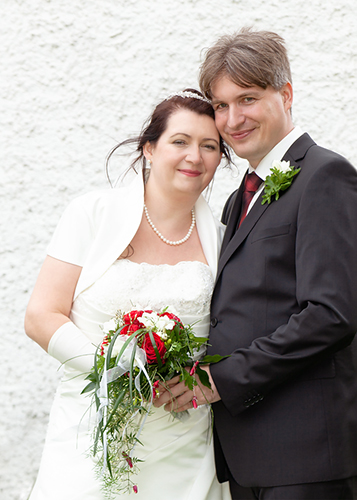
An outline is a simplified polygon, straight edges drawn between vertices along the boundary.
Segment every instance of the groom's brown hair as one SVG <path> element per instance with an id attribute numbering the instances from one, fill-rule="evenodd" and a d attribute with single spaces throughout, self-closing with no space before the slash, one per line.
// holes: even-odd
<path id="1" fill-rule="evenodd" d="M 284 39 L 274 32 L 264 31 L 254 31 L 250 28 L 245 28 L 234 34 L 221 36 L 214 45 L 207 50 L 205 59 L 200 69 L 199 80 L 200 87 L 205 96 L 212 99 L 211 90 L 213 84 L 222 77 L 227 77 L 234 83 L 242 87 L 248 87 L 256 85 L 265 89 L 270 86 L 279 91 L 287 82 L 292 83 L 291 70 Z"/>

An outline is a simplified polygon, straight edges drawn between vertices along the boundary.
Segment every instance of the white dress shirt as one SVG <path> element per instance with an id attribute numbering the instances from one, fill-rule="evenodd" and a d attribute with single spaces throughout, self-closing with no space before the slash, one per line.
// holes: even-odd
<path id="1" fill-rule="evenodd" d="M 285 154 L 295 141 L 304 133 L 301 128 L 297 126 L 286 136 L 263 158 L 255 169 L 249 165 L 248 173 L 255 172 L 262 180 L 262 184 L 256 192 L 250 203 L 248 207 L 247 215 L 258 198 L 264 187 L 264 182 L 267 176 L 271 174 L 270 170 L 272 167 L 272 163 L 277 160 L 281 160 Z"/>

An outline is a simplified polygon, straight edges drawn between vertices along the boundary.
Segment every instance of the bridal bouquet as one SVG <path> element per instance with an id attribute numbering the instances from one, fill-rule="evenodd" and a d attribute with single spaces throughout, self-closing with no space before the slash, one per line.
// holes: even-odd
<path id="1" fill-rule="evenodd" d="M 97 349 L 92 370 L 87 379 L 91 382 L 84 388 L 83 393 L 92 393 L 97 411 L 97 422 L 92 449 L 93 456 L 98 455 L 97 471 L 104 484 L 104 490 L 108 498 L 117 493 L 133 491 L 137 494 L 138 489 L 132 478 L 139 470 L 139 461 L 133 454 L 136 444 L 141 444 L 139 438 L 154 399 L 158 393 L 158 384 L 179 375 L 191 391 L 197 384 L 196 373 L 203 385 L 210 387 L 208 375 L 199 365 L 220 361 L 221 356 L 206 356 L 201 360 L 194 361 L 200 348 L 208 342 L 207 337 L 195 337 L 191 325 L 183 325 L 180 319 L 166 308 L 159 313 L 149 310 L 133 310 L 125 314 L 118 312 L 113 319 L 103 325 L 104 339 Z M 198 405 L 194 399 L 193 406 Z"/>

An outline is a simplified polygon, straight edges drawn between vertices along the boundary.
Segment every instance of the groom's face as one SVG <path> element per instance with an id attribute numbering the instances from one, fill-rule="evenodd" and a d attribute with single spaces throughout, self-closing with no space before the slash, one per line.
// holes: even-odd
<path id="1" fill-rule="evenodd" d="M 212 102 L 215 112 L 216 125 L 223 138 L 232 148 L 239 157 L 247 159 L 252 167 L 256 168 L 264 156 L 293 129 L 290 110 L 292 103 L 292 88 L 290 83 L 286 84 L 282 89 L 278 91 L 271 87 L 264 89 L 258 86 L 240 87 L 227 77 L 221 77 L 212 87 Z"/>

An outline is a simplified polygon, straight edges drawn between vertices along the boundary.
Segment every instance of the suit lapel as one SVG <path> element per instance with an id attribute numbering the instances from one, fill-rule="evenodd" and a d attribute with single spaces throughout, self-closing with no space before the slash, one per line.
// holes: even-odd
<path id="1" fill-rule="evenodd" d="M 235 251 L 243 242 L 252 229 L 268 207 L 268 204 L 261 205 L 263 193 L 261 193 L 256 201 L 253 206 L 248 215 L 243 221 L 241 225 L 238 230 L 236 230 L 239 213 L 237 217 L 230 217 L 235 220 L 234 225 L 233 236 L 224 248 L 222 245 L 222 251 L 221 256 L 219 261 L 217 278 L 225 265 L 231 256 Z M 230 226 L 231 220 L 230 220 L 226 230 Z"/>
<path id="2" fill-rule="evenodd" d="M 289 160 L 293 162 L 296 167 L 302 166 L 300 165 L 296 165 L 294 162 L 297 162 L 303 159 L 310 147 L 316 145 L 316 144 L 308 134 L 304 133 L 303 135 L 298 138 L 288 150 L 283 157 L 282 160 L 288 161 Z"/>
<path id="3" fill-rule="evenodd" d="M 225 236 L 223 242 L 217 273 L 217 279 L 228 261 L 232 255 L 236 250 L 244 241 L 257 222 L 270 205 L 266 203 L 262 206 L 263 191 L 259 196 L 249 213 L 237 231 L 236 229 L 239 216 L 244 186 L 243 180 L 232 207 L 231 215 L 228 222 Z M 302 167 L 297 162 L 303 159 L 309 148 L 316 144 L 306 132 L 294 142 L 282 159 L 286 161 L 290 160 L 295 167 Z"/>
<path id="4" fill-rule="evenodd" d="M 228 209 L 229 212 L 228 221 L 221 249 L 221 255 L 223 254 L 225 249 L 229 243 L 236 231 L 236 229 L 241 210 L 242 200 L 244 188 L 244 183 L 247 172 L 242 180 L 241 184 L 231 201 L 231 205 Z"/>

